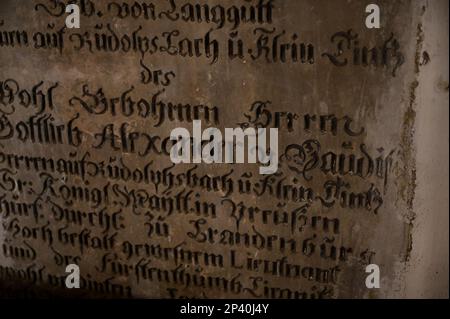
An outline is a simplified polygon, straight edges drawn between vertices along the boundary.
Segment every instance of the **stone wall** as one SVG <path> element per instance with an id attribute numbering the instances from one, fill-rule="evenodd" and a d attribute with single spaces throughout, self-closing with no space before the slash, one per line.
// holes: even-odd
<path id="1" fill-rule="evenodd" d="M 80 28 L 69 28 L 74 12 L 66 13 L 67 1 L 1 1 L 0 10 L 0 269 L 1 295 L 60 296 L 172 298 L 376 298 L 448 297 L 448 1 L 377 1 L 381 20 L 379 28 L 367 28 L 366 1 L 284 0 L 230 0 L 76 1 L 80 10 Z M 211 151 L 180 165 L 173 163 L 171 134 L 175 128 L 184 128 L 195 137 L 207 128 L 247 130 L 262 135 L 262 128 L 278 131 L 278 146 L 269 148 L 276 171 L 262 175 L 264 163 L 251 163 L 246 153 L 244 163 L 223 164 L 227 147 L 215 149 L 216 163 L 204 163 Z M 65 271 L 68 264 L 79 267 L 80 289 L 67 289 L 67 278 L 77 274 Z M 198 145 L 194 139 L 191 151 L 207 146 L 209 138 Z M 379 288 L 370 287 L 379 271 Z"/>

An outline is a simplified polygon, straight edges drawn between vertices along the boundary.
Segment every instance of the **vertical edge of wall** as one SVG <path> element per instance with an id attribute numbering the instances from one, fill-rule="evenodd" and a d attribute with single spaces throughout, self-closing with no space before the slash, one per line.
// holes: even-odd
<path id="1" fill-rule="evenodd" d="M 423 41 L 421 51 L 416 99 L 415 148 L 417 152 L 416 161 L 416 186 L 414 198 L 414 206 L 415 218 L 413 224 L 410 255 L 407 271 L 404 278 L 404 298 L 449 298 L 449 203 L 449 97 L 448 86 L 449 76 L 448 51 L 449 47 L 448 36 L 448 16 L 449 4 L 448 0 L 424 1 L 422 21 L 423 25 Z"/>

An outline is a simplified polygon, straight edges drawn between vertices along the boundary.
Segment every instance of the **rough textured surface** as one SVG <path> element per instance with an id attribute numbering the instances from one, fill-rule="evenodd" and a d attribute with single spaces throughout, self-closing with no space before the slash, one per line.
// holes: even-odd
<path id="1" fill-rule="evenodd" d="M 366 29 L 366 14 L 364 1 L 272 1 L 273 9 L 254 21 L 226 21 L 223 27 L 211 21 L 182 21 L 184 4 L 208 4 L 211 8 L 220 3 L 224 9 L 243 6 L 248 10 L 259 1 L 147 1 L 147 16 L 140 1 L 81 1 L 81 29 L 65 29 L 64 1 L 29 1 L 20 5 L 15 1 L 3 0 L 0 6 L 0 244 L 0 280 L 4 296 L 21 287 L 33 287 L 29 294 L 56 289 L 58 295 L 70 292 L 64 287 L 66 264 L 79 264 L 83 283 L 80 295 L 161 298 L 183 297 L 226 298 L 343 298 L 448 297 L 448 38 L 448 3 L 444 1 L 378 1 L 382 16 L 381 29 Z M 182 126 L 192 131 L 192 119 L 201 119 L 203 128 L 278 127 L 280 167 L 274 176 L 259 175 L 258 164 L 172 164 L 166 152 L 171 129 Z M 366 265 L 377 264 L 381 272 L 381 289 L 366 288 Z M 155 4 L 154 19 L 149 4 Z"/>

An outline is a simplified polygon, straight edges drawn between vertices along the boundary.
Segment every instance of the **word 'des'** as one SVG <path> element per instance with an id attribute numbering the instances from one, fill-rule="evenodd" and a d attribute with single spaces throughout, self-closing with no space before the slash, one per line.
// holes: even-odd
<path id="1" fill-rule="evenodd" d="M 267 129 L 263 128 L 246 128 L 245 130 L 241 128 L 225 128 L 225 140 L 219 129 L 212 127 L 207 128 L 202 133 L 201 121 L 195 120 L 193 123 L 193 135 L 186 128 L 176 128 L 172 131 L 170 136 L 171 140 L 177 142 L 171 147 L 170 158 L 174 164 L 187 163 L 195 163 L 218 164 L 245 163 L 245 153 L 247 153 L 247 163 L 257 163 L 257 160 L 265 166 L 260 166 L 259 173 L 265 175 L 277 173 L 278 167 L 278 129 L 274 128 L 269 128 L 270 142 L 270 148 L 266 148 L 267 140 Z M 244 150 L 247 143 L 247 152 Z"/>

